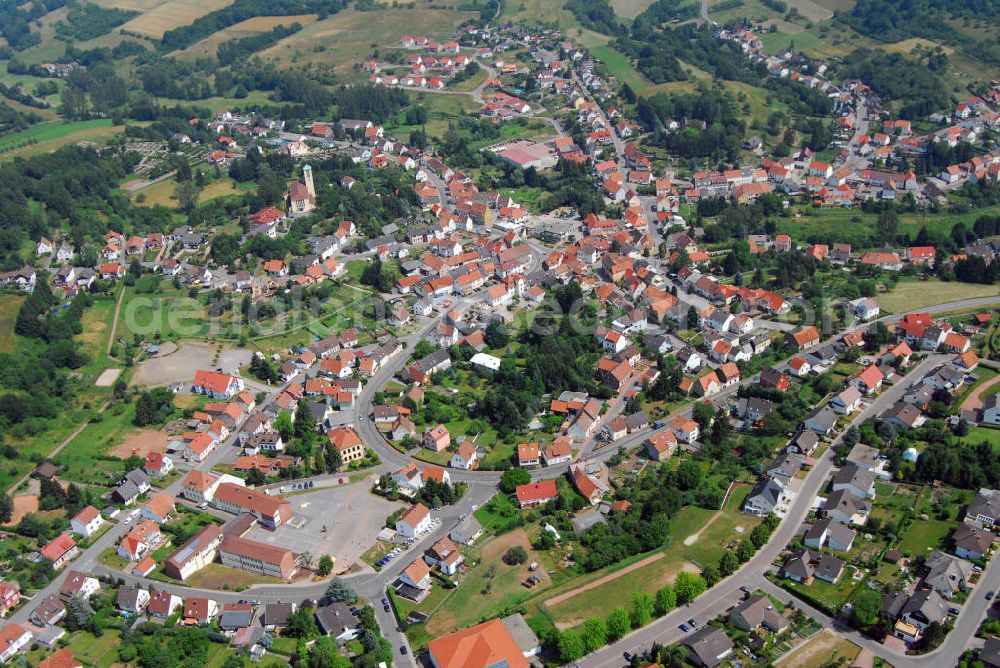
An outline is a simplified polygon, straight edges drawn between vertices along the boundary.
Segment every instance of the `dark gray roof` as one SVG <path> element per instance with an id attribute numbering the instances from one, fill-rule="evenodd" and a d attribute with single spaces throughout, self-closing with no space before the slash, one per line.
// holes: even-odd
<path id="1" fill-rule="evenodd" d="M 639 411 L 626 417 L 626 422 L 630 431 L 637 429 L 640 429 L 648 425 L 648 419 L 646 415 L 643 411 Z"/>
<path id="2" fill-rule="evenodd" d="M 915 422 L 921 416 L 921 412 L 915 405 L 901 401 L 897 403 L 883 413 L 880 417 L 885 420 L 894 419 L 908 427 L 912 427 Z"/>
<path id="3" fill-rule="evenodd" d="M 823 509 L 827 513 L 837 509 L 847 515 L 852 515 L 858 512 L 870 513 L 871 504 L 863 499 L 859 498 L 847 489 L 843 489 L 829 493 Z"/>
<path id="4" fill-rule="evenodd" d="M 825 432 L 831 430 L 836 423 L 838 416 L 829 406 L 825 404 L 812 410 L 804 418 L 803 423 L 808 422 L 812 422 L 818 426 Z"/>
<path id="5" fill-rule="evenodd" d="M 252 606 L 248 604 L 228 604 L 223 606 L 219 622 L 220 629 L 236 629 L 250 626 L 254 617 L 254 610 Z"/>
<path id="6" fill-rule="evenodd" d="M 748 502 L 752 500 L 756 505 L 769 511 L 773 509 L 777 503 L 783 488 L 780 483 L 770 478 L 766 478 L 758 481 L 751 490 L 747 498 Z"/>
<path id="7" fill-rule="evenodd" d="M 286 624 L 289 616 L 294 612 L 294 604 L 290 603 L 267 603 L 265 607 L 264 616 L 264 624 L 268 626 L 282 626 Z"/>
<path id="8" fill-rule="evenodd" d="M 846 484 L 850 484 L 861 490 L 869 490 L 875 482 L 875 474 L 854 464 L 847 464 L 839 469 L 832 479 L 834 485 Z"/>
<path id="9" fill-rule="evenodd" d="M 149 485 L 149 476 L 141 469 L 137 468 L 130 471 L 126 474 L 125 479 L 130 481 L 140 488 L 144 485 Z"/>
<path id="10" fill-rule="evenodd" d="M 137 611 L 138 607 L 139 591 L 136 587 L 123 586 L 118 589 L 116 600 L 116 604 L 119 609 L 132 612 Z"/>
<path id="11" fill-rule="evenodd" d="M 329 605 L 317 609 L 315 613 L 316 619 L 322 631 L 327 635 L 331 635 L 338 636 L 346 631 L 354 629 L 358 626 L 357 619 L 346 604 L 341 602 L 334 602 Z"/>
<path id="12" fill-rule="evenodd" d="M 431 369 L 449 359 L 450 359 L 447 350 L 443 349 L 438 349 L 416 362 L 416 366 L 422 371 L 426 372 Z"/>
<path id="13" fill-rule="evenodd" d="M 981 515 L 985 517 L 990 517 L 994 519 L 1000 517 L 1000 492 L 983 488 L 979 490 L 978 494 L 969 505 L 967 512 L 968 515 L 974 517 Z"/>
<path id="14" fill-rule="evenodd" d="M 703 665 L 714 666 L 718 664 L 719 658 L 732 650 L 732 643 L 726 634 L 718 627 L 706 625 L 682 640 L 682 644 L 688 648 L 699 660 Z"/>
<path id="15" fill-rule="evenodd" d="M 983 663 L 992 668 L 1000 668 L 1000 639 L 996 638 L 987 638 L 982 649 L 979 651 L 979 658 Z"/>
<path id="16" fill-rule="evenodd" d="M 929 623 L 936 621 L 940 623 L 945 619 L 948 607 L 943 598 L 933 589 L 922 589 L 911 596 L 902 609 L 901 614 L 910 614 Z"/>
<path id="17" fill-rule="evenodd" d="M 798 579 L 805 580 L 812 576 L 813 570 L 810 564 L 815 559 L 815 554 L 809 550 L 805 549 L 801 549 L 792 554 L 786 561 L 782 567 L 782 572 L 787 576 L 793 576 Z"/>
<path id="18" fill-rule="evenodd" d="M 815 574 L 825 576 L 834 579 L 839 576 L 845 565 L 845 561 L 839 558 L 824 554 L 819 559 L 814 568 Z"/>
<path id="19" fill-rule="evenodd" d="M 818 445 L 819 441 L 819 437 L 816 432 L 809 430 L 804 430 L 793 440 L 792 444 L 797 446 L 801 450 L 810 451 Z"/>
<path id="20" fill-rule="evenodd" d="M 909 598 L 908 593 L 901 591 L 896 591 L 883 596 L 879 614 L 891 620 L 896 620 L 900 615 L 905 604 Z"/>
<path id="21" fill-rule="evenodd" d="M 139 489 L 131 480 L 125 480 L 116 487 L 113 495 L 123 502 L 130 501 L 138 497 L 140 493 Z"/>

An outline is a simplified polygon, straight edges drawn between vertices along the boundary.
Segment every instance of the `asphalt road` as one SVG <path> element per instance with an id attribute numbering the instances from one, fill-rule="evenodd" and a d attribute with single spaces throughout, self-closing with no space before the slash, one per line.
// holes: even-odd
<path id="1" fill-rule="evenodd" d="M 648 646 L 652 641 L 671 642 L 679 623 L 693 616 L 701 620 L 713 617 L 730 604 L 740 584 L 763 573 L 788 542 L 808 510 L 808 499 L 818 489 L 832 466 L 829 454 L 817 463 L 785 520 L 765 547 L 735 575 L 722 581 L 693 603 L 632 634 L 614 645 L 586 658 L 580 665 L 593 666 L 619 665 L 622 651 Z M 470 482 L 470 491 L 458 504 L 442 509 L 436 528 L 398 559 L 392 567 L 377 573 L 370 569 L 346 576 L 359 593 L 373 602 L 384 634 L 393 643 L 397 665 L 412 665 L 412 652 L 405 658 L 398 653 L 398 647 L 407 641 L 396 629 L 396 621 L 385 614 L 380 603 L 386 587 L 408 563 L 436 540 L 446 535 L 461 515 L 469 513 L 475 505 L 482 505 L 494 493 L 500 474 L 496 472 L 468 472 L 451 470 L 452 479 Z M 80 555 L 68 569 L 111 575 L 148 588 L 168 590 L 181 596 L 198 595 L 210 596 L 220 602 L 230 602 L 242 599 L 258 599 L 266 601 L 314 599 L 321 597 L 326 585 L 322 582 L 284 585 L 258 585 L 240 593 L 194 589 L 180 584 L 169 584 L 129 575 L 110 569 L 97 561 L 99 554 L 119 541 L 125 530 L 124 522 L 119 522 Z M 383 463 L 373 473 L 395 469 L 408 463 L 412 458 L 397 451 L 386 442 L 369 418 L 374 394 L 403 366 L 408 355 L 404 353 L 378 372 L 364 388 L 358 401 L 356 427 L 367 445 L 379 454 Z M 585 443 L 580 455 L 606 459 L 619 450 L 638 446 L 653 430 L 644 430 L 594 452 L 592 439 Z M 8 618 L 12 621 L 24 623 L 37 602 L 58 590 L 64 578 L 63 573 Z M 206 470 L 233 454 L 232 436 L 194 468 Z M 951 302 L 922 310 L 936 312 L 981 306 L 997 302 L 998 298 L 983 298 Z M 951 634 L 940 651 L 943 656 L 959 650 L 968 636 L 956 632 Z M 982 615 L 973 604 L 959 620 L 960 631 L 975 627 Z M 569 465 L 532 470 L 532 478 L 554 478 L 562 474 Z M 888 391 L 868 409 L 874 414 L 884 408 L 905 383 Z M 436 317 L 428 325 L 405 340 L 413 345 L 438 322 Z M 1000 570 L 991 566 L 984 579 L 993 585 L 1000 579 Z M 175 496 L 181 489 L 182 476 L 165 490 Z M 926 361 L 906 379 L 919 378 Z M 282 388 L 271 388 L 269 402 Z M 882 319 L 887 322 L 901 318 L 896 314 Z M 735 387 L 713 398 L 735 392 Z M 926 666 L 939 665 L 923 660 Z"/>
<path id="2" fill-rule="evenodd" d="M 654 641 L 666 644 L 677 642 L 684 636 L 678 625 L 691 618 L 702 624 L 722 613 L 726 608 L 742 599 L 741 585 L 764 586 L 763 574 L 772 569 L 772 565 L 795 535 L 808 514 L 814 497 L 822 488 L 833 468 L 833 448 L 842 441 L 839 434 L 810 471 L 784 519 L 772 535 L 768 543 L 737 571 L 717 584 L 689 605 L 678 609 L 607 647 L 581 660 L 578 664 L 584 668 L 612 668 L 626 665 L 623 652 L 637 653 L 648 649 Z M 903 396 L 907 389 L 935 366 L 949 359 L 951 355 L 930 355 L 908 373 L 902 382 L 886 390 L 860 412 L 853 423 L 858 424 L 883 412 Z M 972 632 L 963 635 L 957 626 L 939 652 L 960 654 Z M 904 657 L 873 641 L 869 649 L 899 668 Z M 960 621 L 963 629 L 969 625 L 974 630 L 982 616 L 971 609 L 964 611 Z M 955 664 L 938 663 L 936 654 L 928 658 L 912 659 L 927 667 Z M 989 577 L 1000 579 L 1000 568 L 994 568 L 995 563 L 990 566 Z M 778 588 L 783 599 L 792 596 Z"/>

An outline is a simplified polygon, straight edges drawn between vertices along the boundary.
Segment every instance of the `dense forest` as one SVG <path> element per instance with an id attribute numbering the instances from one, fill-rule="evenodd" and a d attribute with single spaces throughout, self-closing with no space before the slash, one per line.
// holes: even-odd
<path id="1" fill-rule="evenodd" d="M 44 234 L 51 234 L 50 227 L 65 219 L 70 223 L 72 241 L 79 242 L 88 237 L 98 237 L 112 227 L 125 228 L 125 218 L 144 215 L 139 211 L 134 211 L 125 196 L 115 197 L 110 194 L 133 168 L 136 160 L 135 156 L 100 157 L 95 151 L 69 147 L 58 152 L 3 165 L 0 169 L 0 267 L 6 270 L 18 268 L 24 263 L 17 254 L 26 238 L 35 239 Z M 32 201 L 43 203 L 45 214 L 39 213 L 28 204 Z M 99 210 L 105 221 L 91 214 Z"/>
<path id="2" fill-rule="evenodd" d="M 568 0 L 565 6 L 584 27 L 597 32 L 613 35 L 618 34 L 624 30 L 615 12 L 605 0 Z"/>
<path id="3" fill-rule="evenodd" d="M 659 93 L 651 97 L 639 99 L 637 110 L 637 116 L 646 128 L 654 133 L 654 143 L 683 158 L 711 156 L 719 160 L 737 161 L 746 127 L 738 106 L 732 96 L 722 91 L 712 89 L 690 94 L 675 94 Z M 691 126 L 675 132 L 663 132 L 664 122 L 682 118 L 705 121 L 706 126 L 704 130 Z"/>
<path id="4" fill-rule="evenodd" d="M 15 51 L 20 51 L 39 44 L 41 40 L 39 33 L 31 30 L 31 24 L 49 12 L 66 5 L 66 0 L 40 0 L 36 2 L 24 3 L 14 0 L 0 0 L 0 37 L 4 38 L 8 46 Z"/>
<path id="5" fill-rule="evenodd" d="M 862 34 L 887 42 L 897 42 L 913 37 L 941 40 L 948 40 L 960 37 L 960 33 L 946 21 L 951 17 L 964 17 L 996 20 L 1000 15 L 1000 0 L 909 0 L 859 0 L 850 11 L 837 14 L 837 18 Z"/>
<path id="6" fill-rule="evenodd" d="M 276 26 L 269 32 L 239 39 L 230 40 L 219 45 L 217 55 L 220 65 L 227 65 L 250 58 L 255 52 L 262 51 L 275 44 L 282 39 L 296 33 L 302 29 L 302 24 L 295 22 L 287 26 Z"/>
<path id="7" fill-rule="evenodd" d="M 542 395 L 546 393 L 559 394 L 565 390 L 584 391 L 597 396 L 608 393 L 594 381 L 592 371 L 601 351 L 590 335 L 578 333 L 566 317 L 558 323 L 550 323 L 559 330 L 549 335 L 541 335 L 542 327 L 534 327 L 522 334 L 519 354 L 525 358 L 524 369 L 517 369 L 513 358 L 505 358 L 499 370 L 493 377 L 486 394 L 476 405 L 473 415 L 488 420 L 502 436 L 523 429 L 540 408 Z"/>
<path id="8" fill-rule="evenodd" d="M 67 13 L 66 21 L 60 21 L 55 24 L 55 32 L 60 38 L 68 40 L 74 39 L 83 41 L 93 39 L 105 34 L 116 27 L 139 15 L 140 12 L 116 8 L 105 8 L 94 4 L 86 3 L 81 5 L 74 3 Z"/>
<path id="9" fill-rule="evenodd" d="M 925 59 L 915 60 L 899 53 L 890 53 L 869 49 L 857 49 L 845 58 L 838 71 L 839 76 L 862 80 L 886 100 L 901 101 L 900 117 L 909 119 L 918 118 L 948 106 L 948 86 L 945 81 L 947 66 L 947 57 L 942 54 L 931 54 Z"/>
<path id="10" fill-rule="evenodd" d="M 25 299 L 17 315 L 14 331 L 24 339 L 12 352 L 0 354 L 0 385 L 6 392 L 0 396 L 0 424 L 7 430 L 25 424 L 29 434 L 41 429 L 48 420 L 55 417 L 75 395 L 77 384 L 70 371 L 81 367 L 88 361 L 72 338 L 82 331 L 81 316 L 91 300 L 87 294 L 80 293 L 67 308 L 57 313 L 50 311 L 57 302 L 46 281 L 40 279 L 34 292 Z"/>

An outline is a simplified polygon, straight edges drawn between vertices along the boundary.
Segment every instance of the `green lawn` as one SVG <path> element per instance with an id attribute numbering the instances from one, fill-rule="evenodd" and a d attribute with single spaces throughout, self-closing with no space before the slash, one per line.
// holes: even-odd
<path id="1" fill-rule="evenodd" d="M 54 460 L 65 469 L 60 476 L 67 480 L 95 484 L 107 484 L 106 472 L 121 470 L 121 460 L 106 454 L 136 427 L 131 424 L 135 414 L 134 404 L 130 403 L 125 405 L 117 405 L 100 414 L 94 414 L 89 424 L 59 454 Z"/>
<path id="2" fill-rule="evenodd" d="M 605 63 L 609 73 L 623 83 L 627 84 L 638 94 L 650 86 L 651 82 L 635 69 L 625 55 L 608 45 L 590 48 L 591 55 Z"/>
<path id="3" fill-rule="evenodd" d="M 487 533 L 499 533 L 507 529 L 520 511 L 514 502 L 505 494 L 499 493 L 473 513 Z"/>
<path id="4" fill-rule="evenodd" d="M 983 401 L 988 393 L 998 391 L 996 386 L 980 390 L 981 386 L 990 381 L 998 375 L 998 371 L 981 363 L 973 373 L 977 376 L 977 380 L 970 386 L 964 389 L 956 399 L 956 405 L 960 405 L 970 396 L 978 395 Z"/>
<path id="5" fill-rule="evenodd" d="M 118 658 L 117 653 L 120 637 L 120 632 L 116 630 L 105 630 L 103 636 L 98 638 L 88 631 L 78 631 L 68 636 L 69 641 L 66 646 L 73 654 L 77 658 L 86 665 L 92 665 L 101 668 L 106 668 L 116 663 Z"/>
<path id="6" fill-rule="evenodd" d="M 24 300 L 24 295 L 14 294 L 10 294 L 0 296 L 0 352 L 9 352 L 16 346 L 16 340 L 14 332 L 14 327 L 17 314 L 21 304 Z"/>
<path id="7" fill-rule="evenodd" d="M 878 294 L 878 298 L 883 312 L 900 313 L 959 299 L 970 299 L 984 297 L 996 297 L 1000 303 L 1000 291 L 995 285 L 987 285 L 947 282 L 933 278 L 928 280 L 910 279 L 900 280 L 891 292 Z"/>
<path id="8" fill-rule="evenodd" d="M 116 364 L 105 354 L 114 302 L 111 298 L 97 296 L 93 305 L 85 311 L 82 322 L 84 331 L 74 339 L 89 360 L 83 367 L 73 372 L 78 388 L 76 402 L 56 419 L 41 423 L 41 429 L 29 431 L 23 428 L 27 423 L 13 427 L 7 432 L 8 442 L 20 451 L 21 457 L 10 461 L 0 471 L 0 487 L 6 488 L 36 465 L 29 459 L 34 456 L 46 456 L 91 416 L 110 394 L 111 388 L 98 388 L 94 384 L 101 372 Z M 36 344 L 30 340 L 15 338 L 16 347 L 30 348 Z"/>
<path id="9" fill-rule="evenodd" d="M 915 518 L 900 542 L 899 547 L 901 551 L 907 551 L 914 556 L 925 554 L 931 549 L 941 548 L 947 538 L 957 525 L 956 522 L 933 519 L 923 520 Z"/>
<path id="10" fill-rule="evenodd" d="M 671 544 L 662 551 L 665 556 L 639 569 L 546 608 L 552 617 L 560 624 L 576 624 L 593 615 L 596 610 L 606 611 L 618 605 L 629 607 L 634 593 L 639 590 L 652 594 L 664 585 L 670 583 L 682 568 L 697 570 L 701 565 L 716 562 L 732 543 L 741 539 L 758 523 L 760 519 L 734 511 L 723 511 L 710 525 L 705 526 L 716 512 L 689 506 L 682 509 L 673 520 Z M 549 596 L 578 587 L 584 580 L 569 583 L 552 592 Z M 701 530 L 699 538 L 692 545 L 684 545 L 684 540 Z M 594 575 L 601 576 L 607 570 Z M 621 566 L 608 569 L 613 571 Z"/>
<path id="11" fill-rule="evenodd" d="M 853 580 L 851 576 L 853 569 L 849 566 L 844 568 L 839 580 L 834 584 L 815 578 L 811 584 L 806 585 L 783 579 L 780 584 L 791 591 L 801 594 L 803 598 L 817 603 L 829 613 L 836 615 L 845 603 L 851 599 L 855 591 L 864 579 L 860 582 Z"/>
<path id="12" fill-rule="evenodd" d="M 982 426 L 975 426 L 970 429 L 969 434 L 960 440 L 964 443 L 976 444 L 984 442 L 990 443 L 996 453 L 1000 456 L 1000 429 Z"/>

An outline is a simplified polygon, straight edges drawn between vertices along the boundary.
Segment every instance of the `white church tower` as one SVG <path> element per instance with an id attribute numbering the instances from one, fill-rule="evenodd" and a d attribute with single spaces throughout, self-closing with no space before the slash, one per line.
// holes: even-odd
<path id="1" fill-rule="evenodd" d="M 316 193 L 314 185 L 312 170 L 311 166 L 307 164 L 303 168 L 303 180 L 309 195 L 312 200 L 315 201 Z"/>

